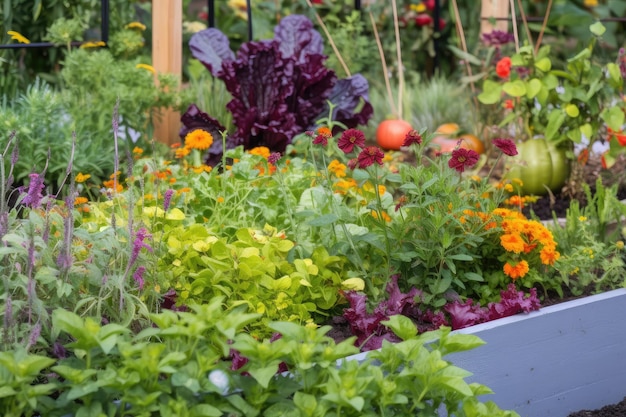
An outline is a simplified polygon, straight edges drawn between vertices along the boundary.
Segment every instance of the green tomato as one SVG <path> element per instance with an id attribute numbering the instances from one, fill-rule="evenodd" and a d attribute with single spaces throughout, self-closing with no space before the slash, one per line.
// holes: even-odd
<path id="1" fill-rule="evenodd" d="M 522 181 L 522 185 L 517 188 L 522 195 L 547 195 L 548 189 L 554 192 L 558 191 L 565 183 L 570 173 L 570 160 L 567 158 L 565 149 L 555 147 L 553 144 L 542 138 L 540 139 L 531 139 L 517 145 L 518 155 L 512 159 L 512 165 L 506 176 L 509 180 L 518 179 Z"/>

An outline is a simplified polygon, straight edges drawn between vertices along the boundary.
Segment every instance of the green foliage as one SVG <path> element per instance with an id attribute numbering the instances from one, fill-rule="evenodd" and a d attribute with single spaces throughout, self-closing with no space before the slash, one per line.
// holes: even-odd
<path id="1" fill-rule="evenodd" d="M 151 316 L 155 325 L 134 336 L 117 324 L 100 325 L 96 320 L 59 309 L 53 312 L 52 332 L 65 341 L 65 357 L 56 360 L 16 350 L 0 353 L 0 377 L 3 381 L 0 405 L 8 416 L 41 414 L 49 416 L 74 415 L 92 415 L 129 416 L 258 416 L 373 416 L 382 414 L 391 416 L 436 415 L 436 410 L 442 410 L 451 416 L 518 416 L 514 412 L 501 410 L 491 402 L 481 403 L 477 397 L 491 392 L 486 386 L 463 380 L 471 374 L 443 359 L 445 355 L 474 348 L 483 343 L 476 336 L 449 333 L 449 329 L 417 336 L 413 333 L 399 344 L 386 344 L 379 352 L 372 352 L 362 361 L 344 358 L 357 352 L 350 339 L 336 344 L 327 334 L 329 327 L 314 329 L 287 322 L 271 322 L 268 327 L 282 336 L 272 342 L 252 338 L 243 330 L 259 316 L 222 308 L 222 298 L 215 298 L 202 305 L 192 305 L 189 312 L 165 312 Z M 249 359 L 242 368 L 235 370 L 231 361 L 232 348 Z M 36 382 L 44 373 L 48 375 L 49 382 Z M 278 373 L 281 363 L 289 369 L 289 373 Z M 396 328 L 401 319 L 393 319 L 390 324 Z M 55 401 L 46 396 L 55 393 Z"/>
<path id="2" fill-rule="evenodd" d="M 553 231 L 563 254 L 554 266 L 559 272 L 559 282 L 576 295 L 591 291 L 596 293 L 624 286 L 624 278 L 626 269 L 623 240 L 626 236 L 620 226 L 626 213 L 625 205 L 617 199 L 617 186 L 605 187 L 599 178 L 595 185 L 595 191 L 592 195 L 590 187 L 586 184 L 582 185 L 588 202 L 582 209 L 577 201 L 572 201 L 564 223 L 560 224 L 555 220 Z"/>
<path id="3" fill-rule="evenodd" d="M 274 228 L 266 227 L 262 230 L 241 229 L 236 232 L 235 239 L 220 238 L 210 233 L 204 225 L 196 224 L 188 226 L 172 228 L 163 237 L 169 252 L 160 259 L 159 269 L 165 272 L 160 285 L 171 285 L 180 296 L 180 303 L 204 302 L 218 295 L 224 296 L 226 305 L 230 307 L 245 305 L 248 310 L 260 314 L 262 318 L 249 328 L 251 334 L 260 337 L 268 336 L 262 332 L 268 321 L 287 320 L 314 325 L 313 318 L 328 314 L 339 304 L 339 289 L 344 278 L 342 257 L 332 256 L 322 247 L 318 247 L 309 258 L 294 258 L 291 252 L 295 244 Z"/>
<path id="4" fill-rule="evenodd" d="M 32 42 L 45 42 L 48 38 L 48 33 L 51 29 L 52 41 L 66 47 L 68 42 L 81 40 L 96 41 L 101 39 L 100 30 L 101 0 L 48 0 L 44 1 L 12 0 L 5 1 L 0 9 L 0 43 L 4 44 L 13 43 L 5 32 L 12 30 L 22 34 Z M 23 92 L 38 78 L 43 79 L 55 87 L 59 85 L 58 71 L 64 55 L 59 48 L 30 48 L 28 49 L 0 49 L 0 98 L 4 95 L 12 98 Z M 111 34 L 114 34 L 128 23 L 137 19 L 137 0 L 110 0 L 109 29 Z M 68 22 L 77 22 L 72 31 L 58 30 Z"/>

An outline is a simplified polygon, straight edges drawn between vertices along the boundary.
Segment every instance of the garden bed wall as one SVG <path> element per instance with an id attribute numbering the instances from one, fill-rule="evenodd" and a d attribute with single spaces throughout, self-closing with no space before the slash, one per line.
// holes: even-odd
<path id="1" fill-rule="evenodd" d="M 484 396 L 483 400 L 493 400 L 500 408 L 516 410 L 522 417 L 566 417 L 572 412 L 584 409 L 593 409 L 621 401 L 626 395 L 626 289 L 619 289 L 604 293 L 547 307 L 535 312 L 501 319 L 457 331 L 478 336 L 487 344 L 472 351 L 452 355 L 448 357 L 454 364 L 475 373 L 469 380 L 485 384 L 494 391 L 493 395 Z"/>

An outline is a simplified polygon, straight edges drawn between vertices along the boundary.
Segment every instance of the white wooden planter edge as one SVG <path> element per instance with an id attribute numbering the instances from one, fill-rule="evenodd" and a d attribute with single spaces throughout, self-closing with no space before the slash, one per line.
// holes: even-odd
<path id="1" fill-rule="evenodd" d="M 509 317 L 455 331 L 475 335 L 486 341 L 485 345 L 471 351 L 454 354 L 447 357 L 452 363 L 473 373 L 467 382 L 478 382 L 491 388 L 495 393 L 483 396 L 482 400 L 492 400 L 502 408 L 515 410 L 523 417 L 566 417 L 572 412 L 584 409 L 594 409 L 621 401 L 626 395 L 626 289 L 620 289 L 546 307 L 534 312 Z M 363 358 L 365 354 L 359 354 L 350 358 L 358 360 Z"/>

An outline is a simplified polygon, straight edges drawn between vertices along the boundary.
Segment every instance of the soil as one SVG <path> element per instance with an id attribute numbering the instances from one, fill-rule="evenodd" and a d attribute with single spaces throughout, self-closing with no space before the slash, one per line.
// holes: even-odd
<path id="1" fill-rule="evenodd" d="M 596 410 L 583 410 L 572 413 L 567 417 L 622 417 L 626 416 L 626 396 L 621 402 L 612 405 L 608 405 Z"/>

